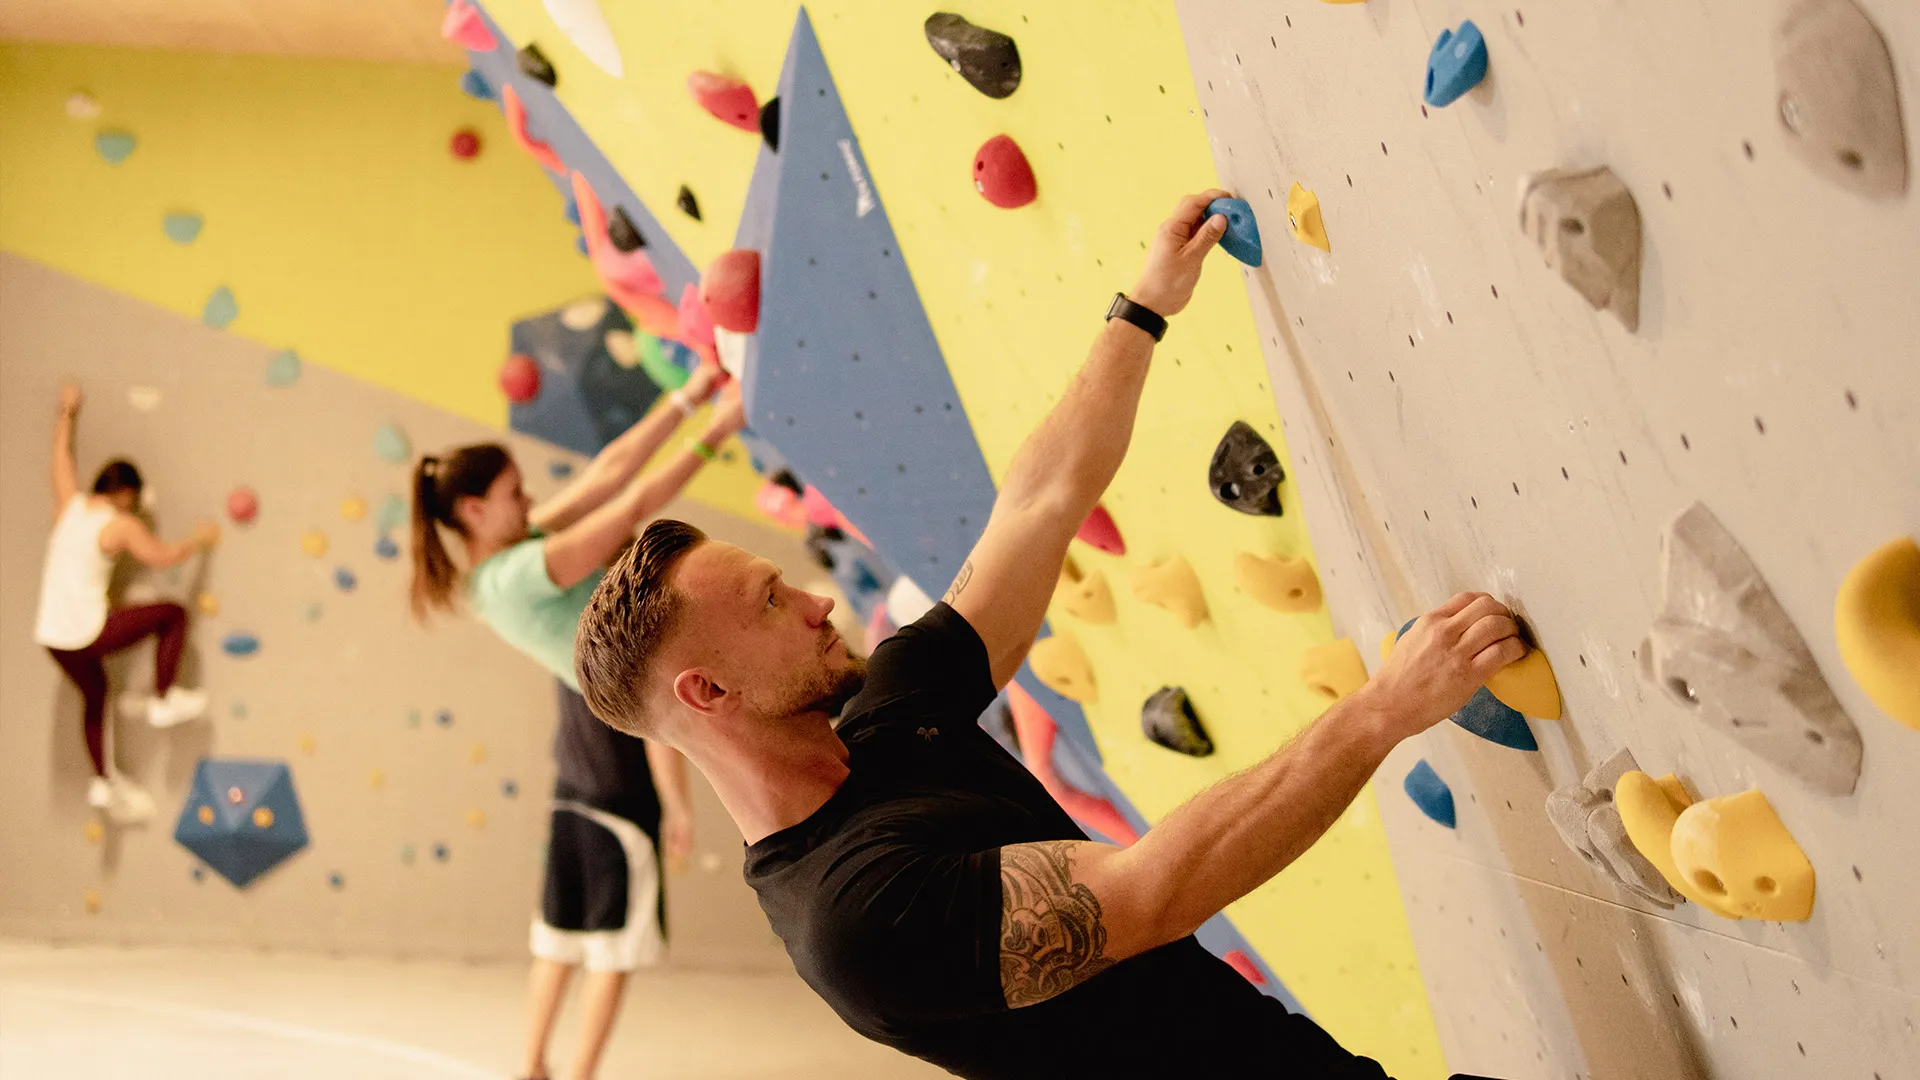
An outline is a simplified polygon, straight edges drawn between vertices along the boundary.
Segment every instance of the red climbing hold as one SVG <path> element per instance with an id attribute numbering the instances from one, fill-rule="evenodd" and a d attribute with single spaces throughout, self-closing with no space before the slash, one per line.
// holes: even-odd
<path id="1" fill-rule="evenodd" d="M 558 173 L 565 173 L 565 167 L 557 154 L 548 144 L 533 137 L 527 130 L 527 116 L 524 106 L 515 90 L 510 86 L 503 86 L 500 91 L 503 110 L 510 132 L 518 144 L 543 167 Z M 604 236 L 604 220 L 599 232 Z"/>
<path id="2" fill-rule="evenodd" d="M 1001 208 L 1018 208 L 1034 201 L 1037 195 L 1037 181 L 1025 155 L 1011 137 L 1003 134 L 988 140 L 977 152 L 973 165 L 973 185 L 988 201 Z"/>
<path id="3" fill-rule="evenodd" d="M 234 522 L 241 524 L 250 523 L 258 513 L 258 498 L 251 489 L 246 487 L 235 488 L 229 495 L 227 502 L 227 513 Z"/>
<path id="4" fill-rule="evenodd" d="M 688 76 L 687 85 L 690 93 L 705 110 L 718 119 L 730 125 L 753 134 L 760 134 L 759 106 L 751 88 L 739 79 L 710 72 L 696 71 Z"/>
<path id="5" fill-rule="evenodd" d="M 1015 681 L 1007 685 L 1008 703 L 1023 761 L 1057 803 L 1072 817 L 1121 846 L 1131 846 L 1140 836 L 1111 802 L 1070 786 L 1058 774 L 1053 765 L 1053 749 L 1057 736 L 1057 727 L 1049 714 Z"/>
<path id="6" fill-rule="evenodd" d="M 1080 526 L 1076 534 L 1077 539 L 1110 554 L 1123 556 L 1127 550 L 1116 524 L 1103 506 L 1097 505 Z"/>
<path id="7" fill-rule="evenodd" d="M 450 148 L 455 158 L 462 160 L 470 160 L 477 157 L 482 143 L 479 136 L 472 128 L 463 128 L 455 133 L 451 139 Z"/>
<path id="8" fill-rule="evenodd" d="M 690 283 L 684 287 L 679 301 L 678 312 L 681 329 L 681 340 L 690 346 L 711 348 L 715 347 L 714 324 L 696 284 Z"/>
<path id="9" fill-rule="evenodd" d="M 1233 949 L 1221 955 L 1223 960 L 1251 983 L 1257 986 L 1264 986 L 1267 981 L 1265 977 L 1247 954 L 1243 950 Z"/>
<path id="10" fill-rule="evenodd" d="M 580 215 L 581 229 L 596 273 L 611 299 L 631 316 L 640 328 L 655 336 L 679 340 L 682 332 L 676 307 L 664 297 L 664 285 L 643 248 L 624 253 L 612 242 L 607 230 L 607 214 L 590 185 L 579 172 L 571 174 L 571 186 Z"/>
<path id="11" fill-rule="evenodd" d="M 467 0 L 452 0 L 444 16 L 441 31 L 443 38 L 472 51 L 489 52 L 497 48 L 497 41 L 477 9 Z"/>
<path id="12" fill-rule="evenodd" d="M 757 329 L 760 300 L 760 254 L 754 249 L 733 249 L 722 254 L 708 266 L 702 278 L 700 296 L 714 325 L 737 333 L 752 333 Z"/>
<path id="13" fill-rule="evenodd" d="M 498 375 L 499 385 L 506 396 L 513 404 L 526 404 L 538 398 L 541 387 L 541 371 L 538 363 L 530 356 L 516 353 L 510 356 L 501 367 Z"/>

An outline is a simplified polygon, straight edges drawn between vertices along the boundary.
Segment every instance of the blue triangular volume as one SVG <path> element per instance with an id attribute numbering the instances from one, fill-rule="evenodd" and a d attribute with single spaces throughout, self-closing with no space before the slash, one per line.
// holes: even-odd
<path id="1" fill-rule="evenodd" d="M 207 758 L 198 762 L 192 787 L 175 826 L 175 840 L 241 889 L 308 844 L 308 836 L 289 769 L 284 762 Z"/>

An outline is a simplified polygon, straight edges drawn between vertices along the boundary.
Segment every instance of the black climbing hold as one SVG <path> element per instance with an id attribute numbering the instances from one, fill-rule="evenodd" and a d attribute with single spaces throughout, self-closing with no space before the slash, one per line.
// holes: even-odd
<path id="1" fill-rule="evenodd" d="M 679 188 L 676 200 L 676 204 L 680 210 L 695 221 L 701 221 L 702 217 L 698 202 L 691 190 L 684 185 Z"/>
<path id="2" fill-rule="evenodd" d="M 1214 496 L 1231 508 L 1250 515 L 1279 516 L 1283 513 L 1279 488 L 1286 477 L 1276 452 L 1252 427 L 1243 421 L 1236 421 L 1221 439 L 1214 453 L 1209 470 L 1209 483 Z"/>
<path id="3" fill-rule="evenodd" d="M 774 483 L 785 487 L 796 495 L 804 495 L 805 487 L 789 469 L 781 469 L 770 479 Z"/>
<path id="4" fill-rule="evenodd" d="M 820 526 L 810 525 L 803 544 L 816 563 L 830 572 L 836 568 L 837 562 L 830 548 L 832 540 Z"/>
<path id="5" fill-rule="evenodd" d="M 608 222 L 607 229 L 609 239 L 620 252 L 629 253 L 647 246 L 647 241 L 623 208 L 616 207 Z"/>
<path id="6" fill-rule="evenodd" d="M 1021 66 L 1017 46 L 1013 39 L 998 32 L 973 25 L 960 15 L 942 12 L 929 16 L 924 26 L 926 36 L 933 49 L 973 86 L 991 99 L 1005 99 L 1017 89 L 1021 78 Z"/>
<path id="7" fill-rule="evenodd" d="M 516 58 L 517 68 L 522 74 L 551 88 L 557 86 L 557 74 L 555 68 L 534 43 L 530 43 L 518 51 Z"/>
<path id="8" fill-rule="evenodd" d="M 779 126 L 780 104 L 778 96 L 768 99 L 761 107 L 759 117 L 759 127 L 769 151 L 779 152 Z"/>
<path id="9" fill-rule="evenodd" d="M 1184 689 L 1177 687 L 1163 687 L 1150 696 L 1143 705 L 1141 716 L 1142 729 L 1149 740 L 1160 746 L 1188 756 L 1203 757 L 1213 754 L 1215 747 L 1195 714 Z"/>

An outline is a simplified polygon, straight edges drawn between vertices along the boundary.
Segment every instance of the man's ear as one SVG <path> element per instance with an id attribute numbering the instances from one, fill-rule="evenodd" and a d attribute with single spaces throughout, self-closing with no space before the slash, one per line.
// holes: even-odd
<path id="1" fill-rule="evenodd" d="M 722 687 L 697 668 L 689 668 L 681 671 L 672 681 L 672 690 L 676 699 L 687 708 L 704 715 L 712 715 L 721 711 L 730 705 L 732 696 L 728 690 Z"/>

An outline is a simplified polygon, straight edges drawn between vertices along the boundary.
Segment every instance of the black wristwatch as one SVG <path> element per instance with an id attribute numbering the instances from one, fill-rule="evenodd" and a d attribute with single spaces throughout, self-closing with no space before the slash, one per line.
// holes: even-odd
<path id="1" fill-rule="evenodd" d="M 1124 293 L 1117 292 L 1106 314 L 1106 320 L 1121 318 L 1146 332 L 1157 342 L 1162 339 L 1167 328 L 1167 320 L 1159 314 L 1129 299 Z"/>

